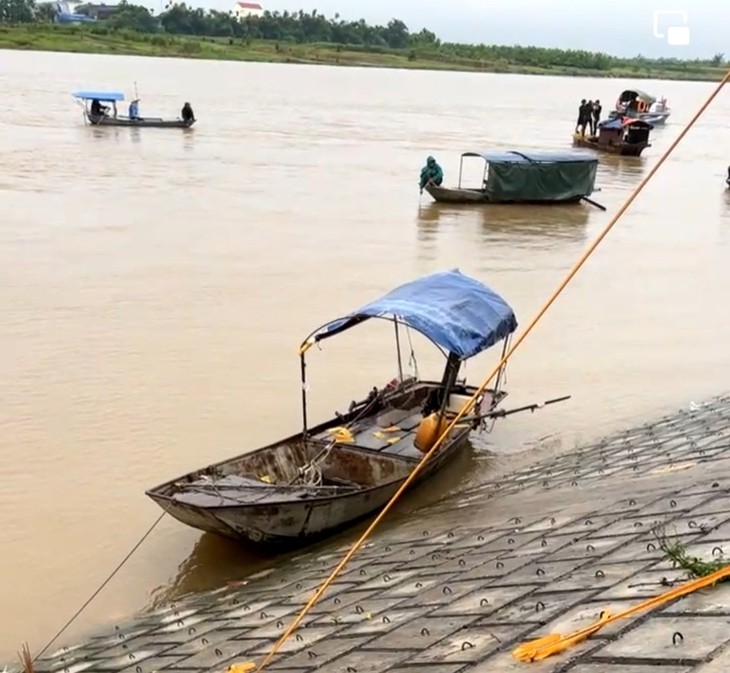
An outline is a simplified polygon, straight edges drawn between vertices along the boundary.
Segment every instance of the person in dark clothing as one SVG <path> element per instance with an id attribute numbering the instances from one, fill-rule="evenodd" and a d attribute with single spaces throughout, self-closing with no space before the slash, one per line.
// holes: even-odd
<path id="1" fill-rule="evenodd" d="M 578 114 L 575 131 L 577 133 L 579 133 L 583 122 L 584 109 L 586 104 L 586 100 L 582 99 L 578 110 Z"/>
<path id="2" fill-rule="evenodd" d="M 591 115 L 592 113 L 592 103 L 583 98 L 579 108 L 578 123 L 576 129 L 576 133 L 580 132 L 581 136 L 585 136 L 586 127 L 591 123 L 592 119 Z"/>
<path id="3" fill-rule="evenodd" d="M 586 104 L 586 112 L 587 124 L 590 136 L 594 136 L 595 134 L 593 116 L 593 108 L 594 104 L 592 100 L 588 100 Z"/>
<path id="4" fill-rule="evenodd" d="M 93 99 L 91 103 L 90 109 L 90 113 L 95 116 L 101 116 L 105 115 L 109 108 L 106 106 L 102 105 L 98 99 Z"/>
<path id="5" fill-rule="evenodd" d="M 190 122 L 195 121 L 194 113 L 192 108 L 189 102 L 185 102 L 182 108 L 181 113 L 182 120 L 186 122 Z"/>
<path id="6" fill-rule="evenodd" d="M 602 111 L 602 107 L 599 100 L 597 98 L 593 105 L 592 113 L 593 123 L 593 134 L 597 133 L 598 124 L 599 124 Z"/>
<path id="7" fill-rule="evenodd" d="M 726 179 L 726 183 L 730 188 L 730 165 L 728 168 L 728 174 Z"/>
<path id="8" fill-rule="evenodd" d="M 421 193 L 422 193 L 427 184 L 432 183 L 439 187 L 443 181 L 443 171 L 433 156 L 428 156 L 426 165 L 421 170 L 419 185 Z"/>

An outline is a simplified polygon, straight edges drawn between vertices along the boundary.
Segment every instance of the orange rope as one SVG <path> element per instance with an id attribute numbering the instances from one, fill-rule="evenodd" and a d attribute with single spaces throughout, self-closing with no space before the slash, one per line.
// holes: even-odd
<path id="1" fill-rule="evenodd" d="M 238 665 L 234 664 L 228 669 L 232 673 L 242 673 L 246 671 L 261 671 L 273 658 L 287 639 L 291 636 L 306 615 L 378 525 L 402 494 L 414 480 L 426 463 L 441 445 L 462 417 L 470 411 L 476 401 L 511 356 L 537 324 L 635 199 L 718 94 L 726 82 L 730 80 L 730 69 L 724 78 L 654 166 L 629 196 L 625 202 L 599 235 L 583 254 L 527 327 L 504 355 L 498 364 L 440 436 L 431 448 L 414 468 L 400 487 L 362 535 L 353 545 L 330 575 L 316 591 L 282 636 L 275 644 L 258 667 L 250 662 Z"/>
<path id="2" fill-rule="evenodd" d="M 645 601 L 613 616 L 607 611 L 602 612 L 597 622 L 567 636 L 553 634 L 531 641 L 522 644 L 513 651 L 513 656 L 522 661 L 538 661 L 561 652 L 586 639 L 605 626 L 611 623 L 630 616 L 638 612 L 650 609 L 719 582 L 730 577 L 730 567 L 725 567 L 705 577 L 694 580 Z"/>

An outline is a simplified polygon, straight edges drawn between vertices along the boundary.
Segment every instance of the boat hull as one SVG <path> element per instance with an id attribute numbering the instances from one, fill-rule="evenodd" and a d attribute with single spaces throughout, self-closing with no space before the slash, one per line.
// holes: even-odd
<path id="1" fill-rule="evenodd" d="M 428 185 L 424 188 L 434 200 L 439 203 L 458 204 L 474 204 L 483 205 L 538 204 L 540 205 L 577 203 L 581 201 L 582 197 L 578 196 L 567 199 L 533 200 L 511 200 L 507 201 L 497 200 L 490 200 L 484 191 L 475 189 L 469 189 L 449 188 L 432 185 Z"/>
<path id="2" fill-rule="evenodd" d="M 277 551 L 300 548 L 348 528 L 382 508 L 403 484 L 423 454 L 415 449 L 414 438 L 419 421 L 411 408 L 399 423 L 405 430 L 402 439 L 395 435 L 383 440 L 382 425 L 367 424 L 355 433 L 353 442 L 334 445 L 320 465 L 329 485 L 301 488 L 290 485 L 290 477 L 297 469 L 330 444 L 333 431 L 349 422 L 347 415 L 333 419 L 312 429 L 307 437 L 295 435 L 277 443 L 197 471 L 147 491 L 147 495 L 164 510 L 182 523 L 200 530 Z M 468 446 L 470 432 L 477 426 L 473 421 L 454 428 L 450 434 L 413 481 L 412 486 L 429 478 Z M 202 479 L 221 474 L 248 482 L 229 497 L 221 479 L 205 492 L 195 490 Z M 409 397 L 421 398 L 440 384 L 421 382 L 410 389 Z M 486 392 L 489 408 L 494 408 L 507 394 Z M 348 480 L 357 487 L 349 490 L 331 486 L 339 480 L 341 484 Z M 263 475 L 272 480 L 266 483 L 240 475 Z M 477 389 L 465 386 L 463 394 L 473 394 Z"/>
<path id="3" fill-rule="evenodd" d="M 87 119 L 91 125 L 96 126 L 128 127 L 133 128 L 174 128 L 183 129 L 192 127 L 196 120 L 185 121 L 181 119 L 169 120 L 153 118 L 131 119 L 124 117 L 118 117 L 87 115 Z"/>
<path id="4" fill-rule="evenodd" d="M 295 549 L 317 542 L 352 526 L 382 508 L 405 482 L 405 476 L 388 484 L 347 496 L 324 498 L 309 502 L 258 506 L 230 507 L 203 510 L 175 502 L 168 508 L 169 503 L 150 492 L 149 496 L 178 521 L 200 530 L 278 551 Z M 449 447 L 448 460 L 452 458 L 467 445 L 467 435 L 462 440 Z M 437 468 L 431 468 L 417 478 L 416 483 L 430 476 Z M 410 469 L 416 464 L 401 460 Z"/>
<path id="5" fill-rule="evenodd" d="M 600 145 L 596 137 L 584 137 L 576 133 L 573 137 L 573 144 L 578 147 L 589 148 L 593 150 L 624 156 L 640 157 L 646 147 L 651 147 L 651 143 L 635 143 L 631 144 L 625 142 L 613 144 L 604 143 Z"/>

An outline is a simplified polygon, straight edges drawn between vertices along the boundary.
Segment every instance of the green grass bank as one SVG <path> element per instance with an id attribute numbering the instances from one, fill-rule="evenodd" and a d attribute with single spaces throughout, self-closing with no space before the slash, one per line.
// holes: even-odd
<path id="1" fill-rule="evenodd" d="M 95 26 L 59 26 L 51 24 L 22 24 L 18 25 L 0 25 L 0 49 L 191 58 L 215 60 L 284 63 L 298 63 L 349 66 L 543 75 L 646 79 L 664 79 L 694 81 L 720 81 L 725 73 L 725 67 L 692 62 L 657 63 L 644 59 L 627 60 L 626 65 L 604 69 L 569 67 L 547 63 L 538 65 L 521 63 L 516 59 L 483 60 L 453 56 L 438 49 L 419 48 L 397 49 L 382 47 L 360 47 L 321 43 L 299 44 L 289 41 L 180 36 L 161 33 L 151 34 L 139 33 L 126 29 L 113 29 Z"/>

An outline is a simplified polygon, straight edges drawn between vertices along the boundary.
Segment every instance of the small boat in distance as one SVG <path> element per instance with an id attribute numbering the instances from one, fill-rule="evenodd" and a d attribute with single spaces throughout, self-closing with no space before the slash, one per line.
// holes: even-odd
<path id="1" fill-rule="evenodd" d="M 649 94 L 638 89 L 628 89 L 622 91 L 615 105 L 615 110 L 610 112 L 609 119 L 626 116 L 637 118 L 654 126 L 659 125 L 664 125 L 671 113 L 666 100 L 663 96 L 657 103 L 656 98 Z"/>
<path id="2" fill-rule="evenodd" d="M 381 508 L 390 499 L 458 413 L 479 390 L 458 376 L 466 360 L 503 341 L 503 354 L 518 322 L 510 305 L 488 286 L 455 270 L 432 274 L 409 282 L 344 317 L 328 322 L 305 339 L 299 348 L 302 398 L 302 431 L 270 445 L 200 469 L 146 491 L 147 495 L 174 518 L 197 529 L 275 549 L 300 547 L 344 529 Z M 335 413 L 332 419 L 310 428 L 307 413 L 306 353 L 308 348 L 374 317 L 394 324 L 399 376 L 381 388 L 374 387 L 362 401 L 353 401 L 344 413 Z M 504 376 L 502 367 L 491 388 L 483 391 L 414 480 L 414 485 L 434 474 L 468 445 L 469 434 L 488 419 L 543 406 L 539 404 L 508 411 L 496 409 L 507 394 L 501 388 Z M 422 380 L 417 376 L 404 376 L 401 343 L 401 332 L 418 331 L 440 350 L 447 360 L 441 381 Z"/>
<path id="3" fill-rule="evenodd" d="M 652 125 L 639 119 L 627 117 L 604 120 L 598 124 L 598 135 L 590 136 L 584 136 L 576 131 L 573 136 L 574 145 L 604 152 L 626 156 L 639 157 L 645 148 L 650 147 L 649 138 L 650 131 L 654 129 Z"/>
<path id="4" fill-rule="evenodd" d="M 118 114 L 117 103 L 124 101 L 126 96 L 120 92 L 86 91 L 76 91 L 72 95 L 82 106 L 84 110 L 84 118 L 90 125 L 99 126 L 130 127 L 139 128 L 143 127 L 160 128 L 189 128 L 195 123 L 195 119 L 185 120 L 181 118 L 173 119 L 165 119 L 154 117 L 129 118 L 129 116 Z"/>
<path id="5" fill-rule="evenodd" d="M 509 151 L 464 152 L 461 156 L 458 185 L 454 189 L 427 183 L 424 188 L 436 202 L 456 204 L 557 204 L 576 203 L 592 194 L 594 190 L 598 163 L 598 158 L 594 153 L 580 150 L 556 151 L 533 150 Z M 481 158 L 484 162 L 481 187 L 466 188 L 462 186 L 463 166 L 464 159 L 469 157 Z"/>

